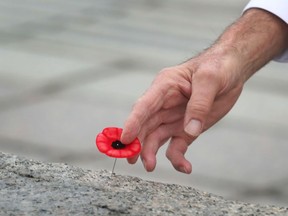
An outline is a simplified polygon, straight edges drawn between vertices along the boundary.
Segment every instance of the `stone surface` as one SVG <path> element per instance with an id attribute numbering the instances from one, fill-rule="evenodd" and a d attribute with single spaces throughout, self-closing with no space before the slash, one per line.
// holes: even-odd
<path id="1" fill-rule="evenodd" d="M 288 215 L 288 208 L 284 208 L 271 206 L 262 206 L 258 205 L 226 200 L 221 197 L 212 194 L 199 191 L 190 187 L 173 184 L 166 184 L 142 180 L 136 177 L 116 175 L 112 175 L 107 171 L 92 171 L 57 163 L 44 163 L 35 161 L 4 153 L 0 153 L 0 196 L 0 214 L 5 215 L 121 215 L 231 215 Z"/>

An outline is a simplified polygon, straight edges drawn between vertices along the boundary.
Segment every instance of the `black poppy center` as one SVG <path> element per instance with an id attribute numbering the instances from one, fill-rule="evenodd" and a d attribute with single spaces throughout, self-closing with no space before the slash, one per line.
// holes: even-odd
<path id="1" fill-rule="evenodd" d="M 123 143 L 118 140 L 115 141 L 111 143 L 113 144 L 111 146 L 115 149 L 121 149 L 125 148 L 125 145 Z"/>

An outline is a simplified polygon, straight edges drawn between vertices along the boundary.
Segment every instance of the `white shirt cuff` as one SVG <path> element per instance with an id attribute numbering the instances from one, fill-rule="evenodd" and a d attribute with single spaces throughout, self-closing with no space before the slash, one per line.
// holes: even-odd
<path id="1" fill-rule="evenodd" d="M 288 24 L 288 0 L 251 0 L 244 9 L 243 12 L 251 8 L 260 8 L 270 12 L 277 16 L 281 19 Z M 288 48 L 284 53 L 279 56 L 278 56 L 273 60 L 280 62 L 288 62 Z"/>

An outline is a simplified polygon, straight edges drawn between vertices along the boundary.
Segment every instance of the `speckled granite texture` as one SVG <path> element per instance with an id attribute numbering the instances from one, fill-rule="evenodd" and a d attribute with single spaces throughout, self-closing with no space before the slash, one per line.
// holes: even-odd
<path id="1" fill-rule="evenodd" d="M 85 170 L 67 165 L 63 164 L 44 163 L 31 160 L 8 154 L 0 153 L 0 215 L 206 215 L 208 216 L 219 215 L 288 215 L 288 208 L 284 208 L 269 206 L 263 206 L 232 201 L 224 200 L 223 198 L 188 187 L 172 184 L 165 184 L 148 181 L 143 180 L 135 177 L 116 175 L 111 176 L 110 172 L 106 171 L 95 171 Z"/>

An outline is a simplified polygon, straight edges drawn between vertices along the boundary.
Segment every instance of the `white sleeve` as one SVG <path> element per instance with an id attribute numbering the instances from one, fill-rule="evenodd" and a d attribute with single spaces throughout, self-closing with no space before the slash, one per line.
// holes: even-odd
<path id="1" fill-rule="evenodd" d="M 288 0 L 251 0 L 244 9 L 244 11 L 243 12 L 251 8 L 260 8 L 270 12 L 282 19 L 282 20 L 288 24 Z M 274 59 L 275 61 L 282 62 L 288 62 L 288 48 L 284 53 Z"/>

